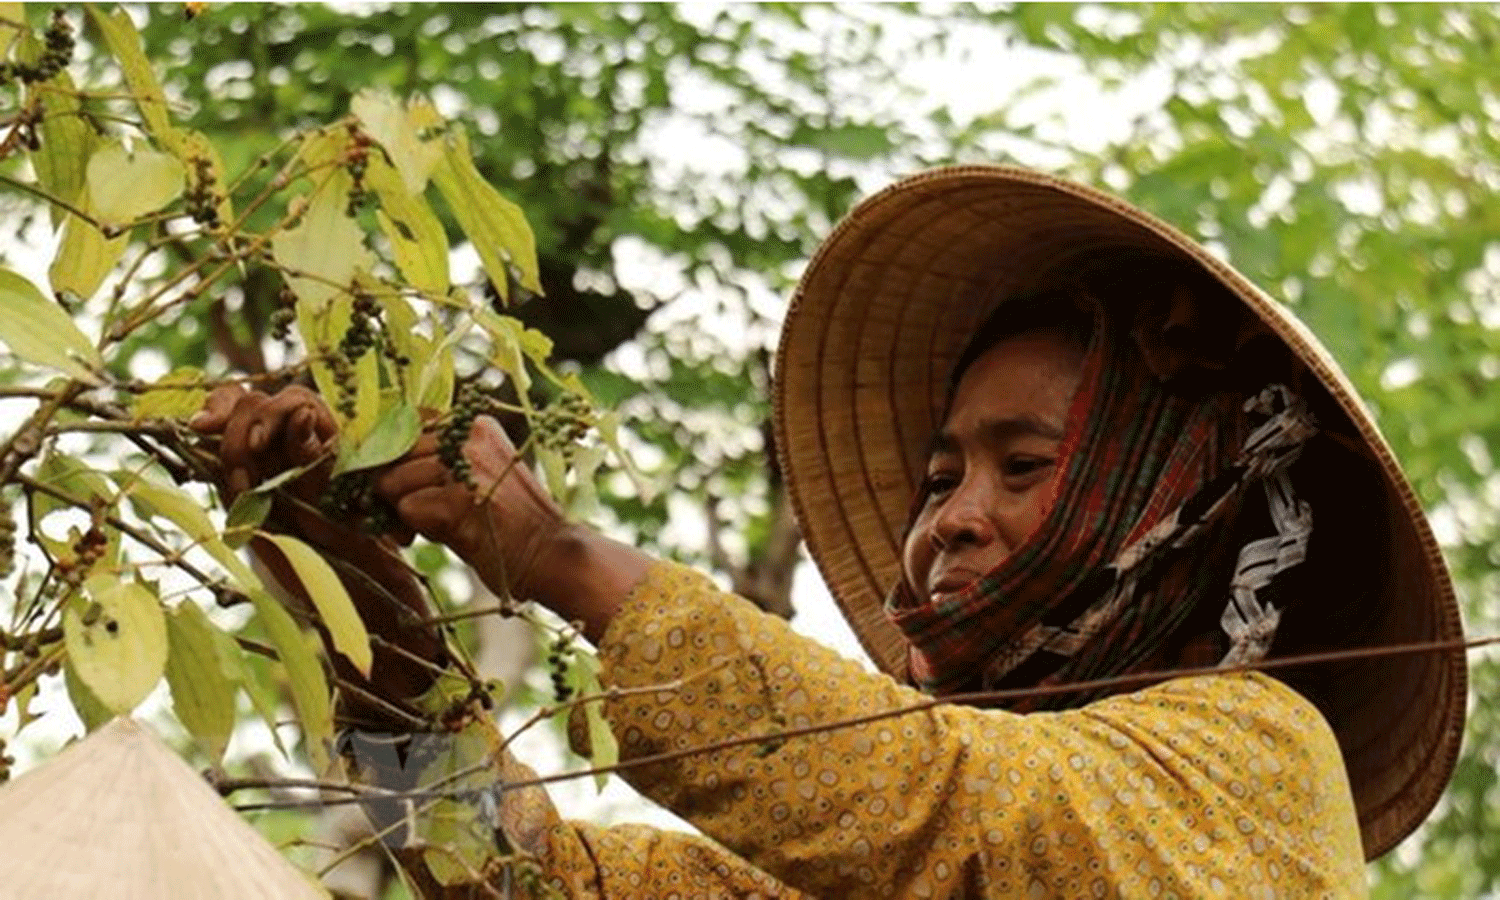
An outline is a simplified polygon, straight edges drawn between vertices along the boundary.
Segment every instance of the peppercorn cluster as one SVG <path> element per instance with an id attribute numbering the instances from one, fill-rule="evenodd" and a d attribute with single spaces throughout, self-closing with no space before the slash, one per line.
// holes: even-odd
<path id="1" fill-rule="evenodd" d="M 11 504 L 0 499 L 0 579 L 7 577 L 14 571 L 16 544 L 15 546 L 16 527 Z"/>
<path id="2" fill-rule="evenodd" d="M 344 418 L 353 418 L 357 411 L 357 377 L 352 363 L 342 351 L 334 350 L 325 357 L 336 387 L 335 407 Z"/>
<path id="3" fill-rule="evenodd" d="M 378 322 L 380 307 L 374 296 L 355 287 L 350 321 L 337 347 L 327 355 L 326 361 L 331 371 L 337 390 L 334 406 L 348 419 L 356 414 L 357 376 L 354 370 L 355 362 L 380 341 L 381 331 Z"/>
<path id="4" fill-rule="evenodd" d="M 355 362 L 377 343 L 379 337 L 378 318 L 381 312 L 379 304 L 374 297 L 365 291 L 356 289 L 353 293 L 353 302 L 350 322 L 341 339 L 338 349 L 350 362 Z"/>
<path id="5" fill-rule="evenodd" d="M 318 502 L 320 510 L 330 519 L 335 521 L 355 523 L 362 532 L 373 535 L 381 535 L 393 531 L 399 524 L 399 518 L 394 508 L 386 501 L 375 494 L 369 471 L 357 471 L 340 474 L 331 479 Z"/>
<path id="6" fill-rule="evenodd" d="M 567 672 L 575 651 L 569 635 L 563 631 L 549 646 L 546 662 L 548 667 L 556 702 L 563 703 L 573 698 L 573 690 L 567 679 Z"/>
<path id="7" fill-rule="evenodd" d="M 286 342 L 291 339 L 291 330 L 296 318 L 295 305 L 296 297 L 289 287 L 283 286 L 277 297 L 278 307 L 271 314 L 269 322 L 270 333 L 272 337 L 280 341 Z"/>
<path id="8" fill-rule="evenodd" d="M 61 10 L 53 10 L 49 25 L 44 34 L 44 51 L 34 63 L 14 62 L 0 62 L 0 85 L 9 84 L 14 78 L 28 84 L 47 81 L 59 73 L 71 61 L 75 46 L 73 27 Z"/>
<path id="9" fill-rule="evenodd" d="M 218 209 L 221 199 L 217 190 L 217 180 L 211 160 L 204 156 L 199 155 L 191 158 L 192 175 L 191 182 L 184 196 L 186 211 L 195 222 L 210 229 L 217 229 L 220 224 Z"/>
<path id="10" fill-rule="evenodd" d="M 455 480 L 475 488 L 470 463 L 462 452 L 475 420 L 491 408 L 494 400 L 483 385 L 477 382 L 467 382 L 461 388 L 455 401 L 448 421 L 438 436 L 438 456 Z"/>
<path id="11" fill-rule="evenodd" d="M 7 753 L 7 746 L 4 739 L 0 737 L 0 784 L 7 782 L 11 774 L 11 767 L 15 764 L 15 759 Z"/>
<path id="12" fill-rule="evenodd" d="M 55 578 L 49 587 L 48 594 L 57 597 L 64 597 L 76 590 L 84 581 L 95 564 L 102 558 L 108 543 L 107 536 L 96 523 L 79 536 L 72 545 L 73 557 L 56 560 L 54 567 Z"/>
<path id="13" fill-rule="evenodd" d="M 541 447 L 559 452 L 568 461 L 572 460 L 578 443 L 598 421 L 595 411 L 587 399 L 578 393 L 563 392 L 546 405 L 537 415 L 532 423 L 532 430 L 536 440 Z"/>
<path id="14" fill-rule="evenodd" d="M 346 168 L 353 181 L 347 202 L 346 215 L 352 218 L 357 215 L 368 199 L 368 192 L 365 185 L 364 177 L 368 167 L 369 152 L 373 142 L 357 122 L 350 121 L 347 127 L 351 144 L 347 159 Z"/>

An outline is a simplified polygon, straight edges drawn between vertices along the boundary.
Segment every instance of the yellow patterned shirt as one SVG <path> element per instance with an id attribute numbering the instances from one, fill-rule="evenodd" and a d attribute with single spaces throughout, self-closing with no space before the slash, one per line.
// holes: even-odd
<path id="1" fill-rule="evenodd" d="M 1183 678 L 1067 712 L 1021 714 L 948 705 L 833 731 L 712 751 L 634 770 L 629 779 L 642 793 L 694 823 L 708 839 L 643 827 L 561 823 L 550 830 L 543 862 L 552 884 L 569 897 L 634 898 L 784 897 L 1045 898 L 1345 898 L 1366 896 L 1363 854 L 1350 790 L 1334 736 L 1314 707 L 1279 681 L 1255 673 Z M 606 683 L 624 688 L 663 687 L 611 700 L 606 711 L 626 759 L 911 706 L 925 697 L 885 676 L 871 675 L 689 569 L 665 562 L 654 566 L 613 620 L 600 646 Z"/>

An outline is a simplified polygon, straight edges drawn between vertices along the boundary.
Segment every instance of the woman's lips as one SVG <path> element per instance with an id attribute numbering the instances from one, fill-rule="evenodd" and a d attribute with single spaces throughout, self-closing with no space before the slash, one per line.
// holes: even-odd
<path id="1" fill-rule="evenodd" d="M 970 586 L 974 581 L 980 577 L 980 573 L 965 569 L 955 569 L 943 573 L 936 581 L 931 583 L 930 594 L 935 599 L 958 593 Z"/>

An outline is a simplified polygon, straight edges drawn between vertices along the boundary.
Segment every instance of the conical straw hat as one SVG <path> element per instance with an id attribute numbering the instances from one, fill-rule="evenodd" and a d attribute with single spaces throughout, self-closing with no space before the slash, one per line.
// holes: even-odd
<path id="1" fill-rule="evenodd" d="M 328 894 L 278 853 L 272 845 L 234 812 L 192 769 L 150 731 L 130 718 L 117 718 L 37 768 L 0 787 L 0 853 L 4 859 L 0 896 L 4 900 L 54 900 L 98 897 L 113 900 L 160 900 L 165 897 L 285 900 L 327 900 Z"/>
<path id="2" fill-rule="evenodd" d="M 1358 621 L 1323 642 L 1329 647 L 1458 641 L 1463 633 L 1450 578 L 1421 507 L 1365 407 L 1328 352 L 1291 314 L 1192 239 L 1147 213 L 1101 191 L 1018 168 L 964 165 L 916 174 L 863 201 L 841 222 L 811 260 L 786 316 L 776 362 L 774 402 L 777 449 L 808 549 L 847 619 L 878 667 L 900 679 L 907 678 L 905 638 L 883 613 L 883 598 L 900 574 L 899 549 L 909 502 L 926 466 L 925 446 L 938 425 L 950 371 L 975 330 L 1005 298 L 1047 287 L 1048 273 L 1065 272 L 1119 252 L 1172 257 L 1204 271 L 1280 340 L 1321 387 L 1339 433 L 1377 468 L 1378 496 L 1349 498 L 1348 508 L 1378 524 L 1382 544 L 1352 566 L 1379 566 L 1383 588 L 1364 600 Z M 1353 788 L 1367 857 L 1384 853 L 1423 820 L 1443 790 L 1456 760 L 1465 716 L 1466 669 L 1461 649 L 1343 663 L 1320 683 L 1318 702 L 1338 737 Z"/>

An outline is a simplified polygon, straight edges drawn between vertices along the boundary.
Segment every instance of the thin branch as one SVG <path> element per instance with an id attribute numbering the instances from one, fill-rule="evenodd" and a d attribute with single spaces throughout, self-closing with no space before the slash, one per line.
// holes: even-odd
<path id="1" fill-rule="evenodd" d="M 210 782 L 217 792 L 224 796 L 243 790 L 263 789 L 267 790 L 292 789 L 324 790 L 352 794 L 369 794 L 382 795 L 390 793 L 377 787 L 339 782 L 333 782 L 310 779 L 280 778 L 211 778 Z"/>
<path id="2" fill-rule="evenodd" d="M 0 184 L 15 188 L 61 208 L 74 215 L 103 232 L 106 226 L 90 214 L 71 203 L 54 196 L 34 186 L 4 174 L 0 172 Z"/>
<path id="3" fill-rule="evenodd" d="M 339 688 L 363 699 L 424 731 L 431 729 L 432 723 L 409 711 L 401 708 L 389 700 L 357 684 L 341 678 L 335 674 L 334 681 Z"/>
<path id="4" fill-rule="evenodd" d="M 183 552 L 168 547 L 152 536 L 106 512 L 102 518 L 105 523 L 142 544 L 161 556 L 162 560 L 176 566 L 197 580 L 206 588 L 220 581 L 205 573 L 182 558 Z M 13 479 L 27 489 L 41 493 L 78 508 L 92 511 L 92 505 L 87 501 L 69 494 L 22 473 L 16 473 Z"/>
<path id="5" fill-rule="evenodd" d="M 754 735 L 748 735 L 620 761 L 614 764 L 532 778 L 495 786 L 501 792 L 658 765 L 712 752 L 850 728 L 925 711 L 945 705 L 993 706 L 1001 701 L 1025 699 L 1155 683 L 1172 678 L 1272 670 L 1307 665 L 1413 654 L 1477 649 L 1500 644 L 1500 635 L 1463 640 L 1407 643 L 1287 656 L 1254 664 L 1220 668 L 1209 666 L 1130 674 L 1073 683 L 956 694 L 865 715 Z M 388 793 L 383 799 L 428 800 L 454 796 L 462 792 L 443 792 L 430 787 L 422 790 Z M 239 809 L 344 805 L 369 801 L 336 798 L 318 803 L 263 804 Z M 455 780 L 482 770 L 476 765 L 451 773 L 443 782 Z"/>

